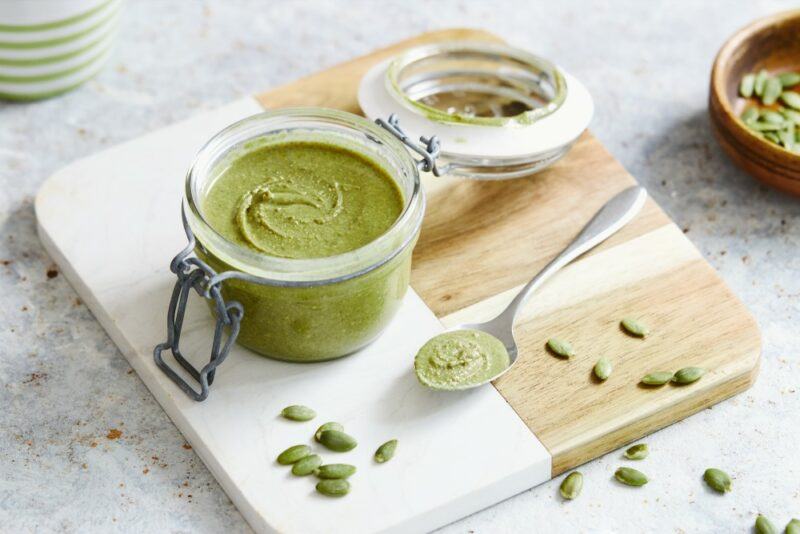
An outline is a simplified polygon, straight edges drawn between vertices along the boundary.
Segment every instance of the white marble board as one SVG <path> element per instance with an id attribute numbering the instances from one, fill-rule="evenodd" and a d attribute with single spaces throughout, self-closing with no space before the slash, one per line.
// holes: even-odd
<path id="1" fill-rule="evenodd" d="M 188 398 L 153 364 L 152 350 L 165 336 L 166 307 L 174 280 L 167 266 L 171 258 L 185 243 L 179 212 L 185 171 L 199 148 L 212 134 L 234 121 L 263 110 L 255 100 L 248 98 L 78 161 L 56 173 L 42 187 L 35 202 L 41 240 L 59 266 L 130 363 L 254 529 L 260 532 L 314 533 L 319 532 L 424 532 L 455 520 L 551 478 L 551 456 L 491 385 L 466 393 L 436 393 L 420 386 L 413 375 L 412 360 L 416 349 L 443 326 L 411 289 L 396 319 L 376 342 L 352 357 L 321 364 L 293 364 L 270 361 L 237 346 L 218 371 L 209 399 L 199 404 Z M 359 466 L 348 497 L 330 500 L 315 493 L 313 479 L 292 477 L 287 468 L 275 464 L 275 456 L 290 444 L 309 443 L 317 425 L 329 420 L 340 421 L 360 441 L 356 450 L 342 454 L 320 451 L 328 462 L 345 461 Z M 212 321 L 203 304 L 194 297 L 187 316 L 182 347 L 197 365 L 207 356 Z M 284 405 L 304 403 L 318 409 L 318 419 L 306 424 L 288 422 L 276 416 Z M 371 459 L 377 445 L 390 438 L 399 438 L 397 457 L 387 464 L 377 465 Z"/>

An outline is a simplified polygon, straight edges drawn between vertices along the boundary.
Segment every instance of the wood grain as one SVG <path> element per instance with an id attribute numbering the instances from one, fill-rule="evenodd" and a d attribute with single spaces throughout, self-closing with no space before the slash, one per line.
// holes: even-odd
<path id="1" fill-rule="evenodd" d="M 651 199 L 634 221 L 600 247 L 576 261 L 540 290 L 523 312 L 515 329 L 521 356 L 516 366 L 494 385 L 552 454 L 554 476 L 743 390 L 754 381 L 760 354 L 760 335 L 752 317 L 664 212 Z M 412 269 L 412 286 L 446 325 L 489 318 L 506 304 L 516 290 L 565 246 L 592 215 L 613 194 L 636 182 L 589 132 L 584 133 L 566 158 L 542 173 L 523 179 L 493 182 L 452 178 L 423 178 L 429 202 Z M 359 112 L 356 96 L 359 79 L 373 64 L 416 44 L 455 39 L 500 40 L 484 31 L 458 29 L 427 33 L 257 96 L 264 107 L 319 106 Z M 646 389 L 637 385 L 641 376 L 652 370 L 674 370 L 687 365 L 705 366 L 710 372 L 693 386 Z M 544 352 L 544 341 L 553 335 L 570 339 L 579 354 L 570 361 L 558 360 Z M 619 319 L 633 314 L 651 325 L 654 333 L 644 340 L 630 338 L 619 330 Z M 603 384 L 591 380 L 591 368 L 602 354 L 610 358 L 615 368 L 611 377 Z"/>

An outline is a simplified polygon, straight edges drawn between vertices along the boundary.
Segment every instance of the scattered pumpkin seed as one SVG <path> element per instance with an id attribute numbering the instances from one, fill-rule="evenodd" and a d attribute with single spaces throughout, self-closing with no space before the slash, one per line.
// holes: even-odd
<path id="1" fill-rule="evenodd" d="M 337 452 L 346 452 L 353 449 L 357 446 L 357 441 L 351 436 L 339 430 L 326 430 L 321 432 L 319 442 L 327 448 Z"/>
<path id="2" fill-rule="evenodd" d="M 550 338 L 547 342 L 547 347 L 551 352 L 560 357 L 565 358 L 569 358 L 575 355 L 574 351 L 570 343 L 557 338 Z"/>
<path id="3" fill-rule="evenodd" d="M 633 336 L 643 338 L 649 334 L 649 328 L 644 324 L 635 319 L 631 318 L 624 318 L 620 323 L 623 329 L 629 334 Z"/>
<path id="4" fill-rule="evenodd" d="M 295 462 L 292 467 L 292 474 L 299 476 L 306 476 L 311 474 L 317 470 L 322 464 L 322 458 L 317 454 L 311 454 Z"/>
<path id="5" fill-rule="evenodd" d="M 672 372 L 664 371 L 656 371 L 658 372 L 653 372 L 646 375 L 641 379 L 641 382 L 646 385 L 658 386 L 663 385 L 672 380 L 674 375 Z"/>
<path id="6" fill-rule="evenodd" d="M 800 110 L 800 93 L 793 91 L 784 91 L 781 95 L 781 100 L 788 106 L 797 110 Z"/>
<path id="7" fill-rule="evenodd" d="M 300 405 L 293 405 L 285 408 L 281 411 L 281 416 L 292 421 L 304 422 L 312 419 L 316 416 L 316 412 L 312 409 L 308 407 Z"/>
<path id="8" fill-rule="evenodd" d="M 277 458 L 277 463 L 284 465 L 290 465 L 310 455 L 312 450 L 306 445 L 295 445 L 283 451 Z"/>
<path id="9" fill-rule="evenodd" d="M 598 379 L 603 381 L 607 379 L 613 371 L 613 367 L 610 361 L 607 357 L 601 357 L 596 363 L 593 370 L 595 375 Z"/>
<path id="10" fill-rule="evenodd" d="M 786 73 L 779 74 L 778 78 L 784 88 L 790 87 L 796 85 L 800 83 L 800 73 L 796 72 L 784 72 Z"/>
<path id="11" fill-rule="evenodd" d="M 754 91 L 757 96 L 762 97 L 766 82 L 769 76 L 767 71 L 763 68 L 756 76 L 754 82 Z"/>
<path id="12" fill-rule="evenodd" d="M 348 481 L 344 479 L 324 479 L 316 484 L 316 490 L 322 494 L 331 497 L 340 497 L 346 495 L 350 489 L 350 485 Z"/>
<path id="13" fill-rule="evenodd" d="M 345 479 L 353 475 L 356 471 L 356 467 L 349 464 L 327 464 L 319 467 L 316 474 L 321 479 Z"/>
<path id="14" fill-rule="evenodd" d="M 709 468 L 704 473 L 703 478 L 707 485 L 719 493 L 725 493 L 731 491 L 731 480 L 728 474 L 721 470 L 716 468 Z"/>
<path id="15" fill-rule="evenodd" d="M 780 80 L 775 77 L 771 77 L 766 81 L 763 93 L 762 102 L 766 105 L 771 105 L 775 103 L 782 92 L 783 88 Z"/>
<path id="16" fill-rule="evenodd" d="M 751 73 L 744 76 L 740 82 L 739 91 L 741 96 L 745 98 L 750 98 L 753 93 L 755 83 L 756 75 Z"/>
<path id="17" fill-rule="evenodd" d="M 635 469 L 627 467 L 621 467 L 616 470 L 614 475 L 617 480 L 625 485 L 637 487 L 642 486 L 648 483 L 648 479 L 645 474 Z"/>
<path id="18" fill-rule="evenodd" d="M 756 517 L 755 526 L 755 530 L 757 534 L 777 534 L 778 532 L 776 528 L 769 519 L 764 516 L 760 514 Z"/>
<path id="19" fill-rule="evenodd" d="M 390 460 L 394 456 L 398 442 L 395 438 L 386 442 L 379 446 L 374 455 L 375 461 L 379 463 L 384 463 Z"/>
<path id="20" fill-rule="evenodd" d="M 564 478 L 560 486 L 560 493 L 563 498 L 569 500 L 575 499 L 581 492 L 583 485 L 583 476 L 579 471 L 574 471 Z"/>
<path id="21" fill-rule="evenodd" d="M 649 453 L 649 449 L 647 443 L 640 443 L 642 444 L 637 444 L 630 447 L 625 451 L 624 455 L 627 459 L 632 460 L 641 460 L 646 458 Z"/>
<path id="22" fill-rule="evenodd" d="M 685 367 L 676 372 L 672 379 L 672 381 L 678 384 L 689 384 L 696 381 L 705 374 L 705 369 L 698 367 Z"/>
<path id="23" fill-rule="evenodd" d="M 785 530 L 785 534 L 800 534 L 800 520 L 793 518 L 786 526 Z"/>
<path id="24" fill-rule="evenodd" d="M 337 422 L 327 422 L 320 426 L 315 433 L 314 437 L 317 442 L 320 442 L 320 436 L 323 431 L 328 430 L 333 430 L 344 431 L 344 426 Z"/>

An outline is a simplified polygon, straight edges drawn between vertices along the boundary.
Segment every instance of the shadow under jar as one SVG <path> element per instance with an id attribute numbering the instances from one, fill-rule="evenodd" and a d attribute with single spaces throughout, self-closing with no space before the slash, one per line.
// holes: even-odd
<path id="1" fill-rule="evenodd" d="M 318 108 L 298 108 L 263 113 L 237 122 L 216 135 L 199 153 L 187 176 L 184 201 L 185 219 L 196 239 L 195 254 L 217 272 L 243 273 L 248 279 L 228 278 L 221 283 L 221 293 L 226 301 L 239 301 L 244 311 L 236 342 L 260 354 L 276 359 L 299 362 L 323 361 L 351 354 L 377 337 L 396 313 L 408 288 L 412 250 L 417 240 L 425 206 L 418 167 L 400 140 L 377 125 L 350 113 Z M 239 159 L 260 150 L 269 150 L 284 147 L 329 150 L 343 157 L 356 157 L 361 165 L 392 181 L 399 201 L 397 218 L 375 238 L 350 250 L 322 243 L 322 248 L 335 253 L 312 257 L 291 257 L 272 255 L 233 236 L 211 218 L 216 208 L 213 191 Z M 312 225 L 303 232 L 308 239 L 330 240 L 331 236 L 322 231 L 315 233 L 315 225 L 325 225 L 331 212 L 315 217 L 312 212 L 323 204 L 335 211 L 337 202 L 348 200 L 347 189 L 357 186 L 326 183 L 312 199 L 289 180 L 289 187 L 257 190 L 248 200 L 237 199 L 238 217 L 262 217 L 272 207 L 256 208 L 247 216 L 248 202 L 307 203 L 310 220 L 300 222 L 289 216 L 287 224 Z M 268 167 L 257 170 L 263 178 L 244 177 L 269 182 L 277 177 Z M 355 213 L 349 228 L 361 231 L 370 220 L 362 219 Z M 290 170 L 303 165 L 303 160 L 284 162 Z M 347 241 L 347 225 L 337 235 Z M 217 313 L 213 300 L 209 300 L 213 312 Z M 366 204 L 358 210 L 370 209 Z"/>

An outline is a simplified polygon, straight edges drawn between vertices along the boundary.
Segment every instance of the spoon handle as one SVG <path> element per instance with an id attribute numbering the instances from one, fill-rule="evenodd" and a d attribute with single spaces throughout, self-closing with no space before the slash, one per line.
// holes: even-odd
<path id="1" fill-rule="evenodd" d="M 514 318 L 533 292 L 543 283 L 564 266 L 604 241 L 628 223 L 639 211 L 644 204 L 647 196 L 646 190 L 639 186 L 633 186 L 622 191 L 607 202 L 586 225 L 568 247 L 550 262 L 529 282 L 525 285 L 502 313 L 501 316 L 510 316 Z"/>

